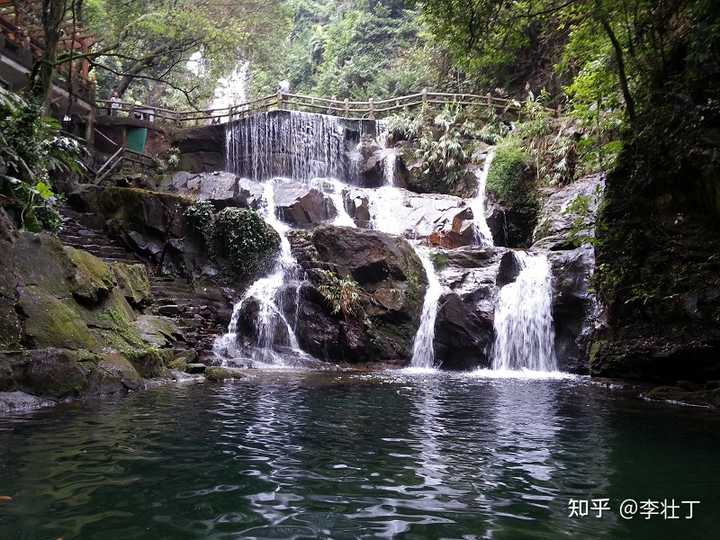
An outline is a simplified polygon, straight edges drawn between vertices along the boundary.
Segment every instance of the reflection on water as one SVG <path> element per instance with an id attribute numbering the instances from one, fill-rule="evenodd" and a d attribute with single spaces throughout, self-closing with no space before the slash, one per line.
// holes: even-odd
<path id="1" fill-rule="evenodd" d="M 12 495 L 13 502 L 0 506 L 0 538 L 44 539 L 213 538 L 560 538 L 712 538 L 720 531 L 717 519 L 720 468 L 714 453 L 720 441 L 720 418 L 704 412 L 621 399 L 578 379 L 497 379 L 475 374 L 448 375 L 435 372 L 402 370 L 373 375 L 268 372 L 239 383 L 158 388 L 117 401 L 69 405 L 0 420 L 0 495 Z M 694 522 L 626 521 L 609 512 L 603 519 L 567 517 L 569 498 L 692 498 L 701 500 Z"/>

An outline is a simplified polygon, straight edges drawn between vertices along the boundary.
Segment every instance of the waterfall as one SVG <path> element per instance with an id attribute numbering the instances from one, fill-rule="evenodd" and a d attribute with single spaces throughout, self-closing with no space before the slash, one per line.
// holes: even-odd
<path id="1" fill-rule="evenodd" d="M 434 356 L 434 341 L 438 302 L 442 293 L 442 288 L 430 257 L 430 249 L 418 246 L 412 241 L 411 245 L 421 262 L 427 278 L 428 284 L 424 298 L 420 325 L 414 339 L 411 368 L 429 369 L 437 367 Z M 402 235 L 405 227 L 397 217 L 397 208 L 404 203 L 404 194 L 399 188 L 387 185 L 375 190 L 370 200 L 371 212 L 371 224 L 374 229 L 391 234 Z"/>
<path id="2" fill-rule="evenodd" d="M 216 339 L 213 349 L 217 356 L 236 358 L 243 355 L 237 346 L 238 322 L 244 307 L 251 301 L 257 302 L 258 308 L 255 323 L 257 334 L 257 346 L 252 355 L 254 360 L 264 364 L 285 365 L 283 358 L 273 350 L 278 327 L 282 327 L 287 335 L 289 347 L 298 355 L 303 355 L 298 343 L 293 327 L 286 318 L 282 303 L 282 289 L 286 283 L 296 277 L 297 263 L 292 254 L 290 244 L 286 235 L 289 227 L 277 218 L 274 193 L 274 181 L 270 180 L 265 183 L 263 198 L 265 202 L 264 220 L 280 234 L 280 253 L 270 274 L 256 280 L 248 289 L 241 300 L 234 306 L 232 318 L 226 334 Z M 295 302 L 300 301 L 296 294 Z"/>
<path id="3" fill-rule="evenodd" d="M 210 104 L 210 109 L 226 109 L 247 102 L 247 90 L 250 66 L 249 61 L 245 61 L 235 67 L 233 71 L 229 76 L 220 78 L 214 92 L 214 97 Z M 228 120 L 227 115 L 220 118 L 224 122 Z"/>
<path id="4" fill-rule="evenodd" d="M 520 266 L 520 271 L 515 281 L 501 288 L 495 314 L 494 324 L 496 337 L 494 345 L 492 366 L 494 370 L 519 370 L 523 369 L 548 372 L 557 370 L 557 364 L 554 348 L 554 333 L 552 315 L 552 284 L 550 263 L 544 254 L 531 254 L 516 251 L 515 256 Z"/>
<path id="5" fill-rule="evenodd" d="M 404 193 L 399 189 L 392 186 L 384 186 L 374 190 L 369 193 L 369 202 L 371 217 L 371 221 L 373 228 L 389 234 L 402 235 L 405 230 L 405 226 L 399 219 L 398 210 L 404 203 Z"/>
<path id="6" fill-rule="evenodd" d="M 383 119 L 376 121 L 376 127 L 377 133 L 376 138 L 376 142 L 380 147 L 384 149 L 383 164 L 383 172 L 386 184 L 387 186 L 395 186 L 395 176 L 397 156 L 395 149 L 389 146 L 389 135 L 387 121 Z"/>
<path id="7" fill-rule="evenodd" d="M 416 252 L 421 261 L 427 277 L 428 283 L 423 305 L 420 324 L 414 340 L 411 367 L 427 369 L 438 367 L 435 362 L 434 351 L 435 324 L 436 320 L 438 303 L 442 292 L 442 288 L 431 259 L 429 250 L 425 248 L 416 248 Z"/>
<path id="8" fill-rule="evenodd" d="M 326 115 L 301 112 L 275 111 L 257 113 L 247 118 L 226 125 L 226 170 L 260 182 L 277 176 L 306 181 L 312 178 L 325 177 L 352 179 L 353 170 L 357 168 L 346 154 L 345 143 L 345 129 L 340 118 Z"/>
<path id="9" fill-rule="evenodd" d="M 346 184 L 334 178 L 316 178 L 311 181 L 311 185 L 319 190 L 330 198 L 336 211 L 336 216 L 332 222 L 333 225 L 339 226 L 356 227 L 355 222 L 349 214 L 345 206 L 343 191 L 349 187 Z"/>
<path id="10" fill-rule="evenodd" d="M 495 148 L 490 148 L 487 153 L 481 173 L 477 178 L 477 192 L 474 198 L 470 202 L 470 206 L 472 210 L 473 214 L 475 234 L 475 242 L 479 245 L 486 245 L 493 246 L 493 241 L 492 234 L 488 226 L 485 216 L 485 193 L 487 180 L 491 165 L 495 155 Z"/>

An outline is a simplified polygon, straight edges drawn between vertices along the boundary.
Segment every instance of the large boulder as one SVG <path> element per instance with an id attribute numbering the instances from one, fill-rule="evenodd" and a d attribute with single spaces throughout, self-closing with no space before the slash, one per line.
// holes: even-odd
<path id="1" fill-rule="evenodd" d="M 540 207 L 537 224 L 533 232 L 533 248 L 555 250 L 572 249 L 586 243 L 594 237 L 595 220 L 604 187 L 604 174 L 594 174 L 580 179 L 549 194 Z"/>
<path id="2" fill-rule="evenodd" d="M 161 190 L 182 195 L 195 200 L 206 200 L 212 202 L 215 207 L 220 209 L 225 207 L 232 206 L 257 209 L 261 206 L 263 194 L 263 185 L 248 179 L 241 178 L 232 173 L 217 171 L 209 173 L 193 173 L 182 171 L 174 174 L 168 181 L 160 186 Z"/>
<path id="3" fill-rule="evenodd" d="M 410 244 L 402 238 L 374 231 L 343 227 L 321 226 L 312 231 L 291 233 L 290 239 L 293 250 L 309 280 L 301 287 L 297 308 L 294 302 L 289 302 L 288 317 L 297 316 L 297 334 L 302 349 L 320 360 L 350 362 L 380 362 L 396 365 L 406 365 L 411 358 L 414 337 L 419 325 L 426 284 L 426 279 L 421 262 Z M 332 301 L 333 296 L 340 299 L 344 295 L 351 300 L 346 304 Z"/>
<path id="4" fill-rule="evenodd" d="M 437 252 L 434 258 L 440 281 L 446 291 L 440 299 L 435 329 L 435 354 L 442 367 L 448 369 L 470 369 L 480 367 L 489 367 L 491 363 L 491 348 L 494 338 L 493 322 L 496 299 L 500 286 L 496 283 L 502 262 L 510 252 L 503 248 L 473 248 L 468 247 L 455 250 Z"/>
<path id="5" fill-rule="evenodd" d="M 485 212 L 487 224 L 491 232 L 495 245 L 514 248 L 528 248 L 532 243 L 532 236 L 537 220 L 537 209 L 534 205 L 522 204 L 511 205 L 500 201 L 489 191 L 486 196 Z"/>
<path id="6" fill-rule="evenodd" d="M 331 199 L 326 197 L 320 190 L 303 183 L 293 182 L 276 182 L 274 193 L 277 216 L 285 222 L 297 227 L 311 227 L 337 216 L 337 211 Z"/>
<path id="7" fill-rule="evenodd" d="M 553 316 L 555 332 L 555 349 L 560 370 L 575 373 L 585 374 L 589 372 L 589 343 L 599 316 L 599 306 L 593 291 L 591 282 L 595 266 L 594 249 L 590 246 L 585 246 L 569 251 L 554 251 L 547 253 L 551 263 L 553 279 Z"/>
<path id="8" fill-rule="evenodd" d="M 376 228 L 415 239 L 426 239 L 429 244 L 440 247 L 453 248 L 474 243 L 474 230 L 472 210 L 463 199 L 451 195 L 415 193 L 401 188 L 385 187 L 377 189 L 367 189 L 353 188 L 345 191 L 346 205 L 357 226 L 366 227 L 374 222 Z"/>
<path id="9" fill-rule="evenodd" d="M 23 232 L 0 239 L 0 248 L 4 255 L 0 262 L 0 309 L 3 333 L 0 339 L 0 392 L 21 392 L 58 399 L 83 395 L 95 392 L 106 393 L 136 388 L 141 375 L 158 376 L 164 372 L 164 363 L 169 360 L 175 342 L 171 339 L 162 344 L 167 348 L 161 354 L 152 342 L 145 339 L 137 325 L 138 314 L 129 301 L 139 306 L 149 301 L 148 279 L 143 266 L 123 267 L 125 280 L 121 286 L 114 268 L 87 252 L 63 246 L 58 239 L 49 235 Z M 146 369 L 150 362 L 154 369 Z"/>

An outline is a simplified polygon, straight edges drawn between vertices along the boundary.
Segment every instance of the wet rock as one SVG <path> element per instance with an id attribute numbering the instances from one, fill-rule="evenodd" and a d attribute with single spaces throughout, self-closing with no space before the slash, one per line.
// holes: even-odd
<path id="1" fill-rule="evenodd" d="M 204 200 L 212 202 L 215 207 L 219 209 L 232 206 L 257 209 L 261 205 L 263 193 L 263 187 L 260 183 L 239 177 L 232 173 L 227 172 L 215 171 L 216 172 L 195 174 L 186 172 L 178 172 L 174 174 L 168 185 L 163 186 L 163 190 L 186 196 L 194 200 Z"/>
<path id="2" fill-rule="evenodd" d="M 501 288 L 510 283 L 514 282 L 521 270 L 521 266 L 519 261 L 512 251 L 507 251 L 502 257 L 496 280 L 497 285 Z"/>
<path id="3" fill-rule="evenodd" d="M 589 372 L 589 343 L 599 315 L 599 308 L 592 288 L 591 281 L 595 265 L 594 249 L 590 246 L 584 246 L 574 250 L 549 252 L 548 256 L 551 263 L 553 279 L 553 317 L 555 332 L 555 347 L 559 368 L 563 371 L 584 374 Z"/>
<path id="4" fill-rule="evenodd" d="M 537 207 L 533 205 L 509 205 L 498 201 L 489 191 L 486 200 L 486 221 L 492 234 L 494 245 L 499 246 L 517 248 L 528 248 L 532 243 L 532 234 L 537 221 Z"/>
<path id="5" fill-rule="evenodd" d="M 350 215 L 359 227 L 367 226 L 373 218 L 380 221 L 384 230 L 396 228 L 393 232 L 415 239 L 427 239 L 431 245 L 448 248 L 453 248 L 474 243 L 473 213 L 464 199 L 450 195 L 414 193 L 408 190 L 383 188 L 372 190 L 354 188 L 347 191 L 346 200 Z M 392 200 L 392 204 L 388 204 L 388 200 Z"/>
<path id="6" fill-rule="evenodd" d="M 385 172 L 385 160 L 388 150 L 380 146 L 375 140 L 363 137 L 355 150 L 356 155 L 355 158 L 358 163 L 360 186 L 370 188 L 382 186 L 386 183 Z"/>
<path id="7" fill-rule="evenodd" d="M 512 253 L 503 248 L 480 247 L 464 248 L 448 251 L 438 251 L 434 257 L 435 266 L 441 283 L 446 289 L 439 303 L 435 329 L 435 353 L 443 368 L 465 370 L 480 367 L 489 367 L 491 363 L 490 351 L 494 338 L 493 322 L 496 299 L 500 288 L 497 282 L 501 264 Z"/>
<path id="8" fill-rule="evenodd" d="M 311 227 L 319 224 L 334 217 L 337 213 L 332 201 L 317 189 L 303 184 L 291 182 L 278 182 L 275 189 L 275 197 L 276 211 L 279 218 L 286 222 L 298 227 Z"/>
<path id="9" fill-rule="evenodd" d="M 601 173 L 582 178 L 553 192 L 546 198 L 541 206 L 538 217 L 538 222 L 533 232 L 533 248 L 555 250 L 572 249 L 586 243 L 594 237 L 595 220 L 604 187 L 604 177 Z"/>
<path id="10" fill-rule="evenodd" d="M 212 367 L 208 367 L 205 371 L 205 376 L 208 381 L 216 382 L 231 379 L 243 379 L 248 377 L 247 371 L 240 368 L 220 367 L 214 366 Z"/>
<path id="11" fill-rule="evenodd" d="M 398 364 L 407 363 L 412 355 L 412 343 L 419 324 L 426 281 L 422 265 L 413 249 L 404 239 L 375 231 L 322 225 L 310 232 L 293 232 L 290 236 L 291 246 L 309 280 L 301 289 L 297 309 L 297 333 L 302 349 L 321 360 L 353 363 L 375 361 Z M 352 313 L 335 312 L 338 307 L 323 293 L 343 289 L 356 295 Z M 295 314 L 294 303 L 286 301 L 288 317 L 292 320 Z"/>
<path id="12" fill-rule="evenodd" d="M 0 373 L 4 373 L 0 386 L 6 391 L 20 390 L 34 395 L 44 396 L 60 399 L 68 397 L 77 397 L 86 390 L 90 373 L 95 369 L 100 357 L 87 351 L 74 351 L 56 348 L 46 348 L 6 353 L 0 353 Z"/>
<path id="13" fill-rule="evenodd" d="M 0 392 L 0 413 L 9 413 L 29 410 L 56 405 L 56 401 L 37 397 L 21 391 L 5 392 Z"/>
<path id="14" fill-rule="evenodd" d="M 93 395 L 105 395 L 121 393 L 131 390 L 134 391 L 143 388 L 144 383 L 140 375 L 129 360 L 120 354 L 114 353 L 104 355 L 90 375 L 88 379 L 88 387 L 86 393 Z"/>

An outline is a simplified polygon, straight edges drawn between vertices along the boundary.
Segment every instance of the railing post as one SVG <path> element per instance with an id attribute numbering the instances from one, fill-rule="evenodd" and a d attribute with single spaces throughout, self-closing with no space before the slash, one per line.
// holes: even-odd
<path id="1" fill-rule="evenodd" d="M 428 99 L 427 96 L 427 88 L 423 88 L 421 93 L 422 95 L 422 102 L 424 108 L 427 104 Z"/>
<path id="2" fill-rule="evenodd" d="M 280 109 L 282 109 L 284 105 L 285 99 L 285 98 L 284 94 L 282 90 L 279 90 L 277 95 L 278 107 Z"/>
<path id="3" fill-rule="evenodd" d="M 489 109 L 493 109 L 492 104 L 491 96 L 489 92 L 486 96 L 487 106 Z"/>
<path id="4" fill-rule="evenodd" d="M 349 99 L 345 97 L 344 104 L 345 117 L 349 117 Z"/>
<path id="5" fill-rule="evenodd" d="M 369 98 L 369 119 L 373 120 L 375 119 L 375 115 L 374 104 L 373 98 Z"/>

